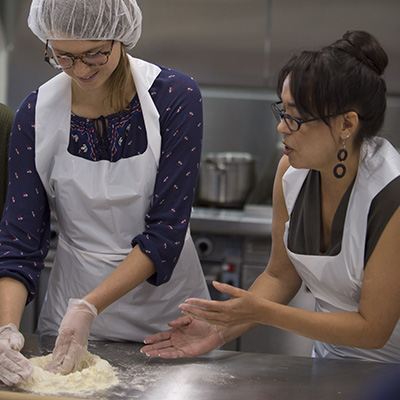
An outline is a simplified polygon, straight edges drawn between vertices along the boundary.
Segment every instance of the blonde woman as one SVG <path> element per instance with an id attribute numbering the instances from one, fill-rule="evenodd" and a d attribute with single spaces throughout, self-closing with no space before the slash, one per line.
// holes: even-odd
<path id="1" fill-rule="evenodd" d="M 135 0 L 33 0 L 28 22 L 32 32 L 44 42 L 44 60 L 61 73 L 25 98 L 19 109 L 12 133 L 10 163 L 11 178 L 0 235 L 0 357 L 13 363 L 1 363 L 0 379 L 11 386 L 32 372 L 30 364 L 19 352 L 23 342 L 18 326 L 25 304 L 35 296 L 38 281 L 49 244 L 50 210 L 56 215 L 60 232 L 56 257 L 52 269 L 46 298 L 38 323 L 38 333 L 58 336 L 49 370 L 66 374 L 72 370 L 87 347 L 88 337 L 97 339 L 142 341 L 145 337 L 166 327 L 169 320 L 178 316 L 178 305 L 189 296 L 210 298 L 188 227 L 198 172 L 202 137 L 202 103 L 200 91 L 194 80 L 184 74 L 127 55 L 126 50 L 134 47 L 141 33 L 141 12 Z"/>

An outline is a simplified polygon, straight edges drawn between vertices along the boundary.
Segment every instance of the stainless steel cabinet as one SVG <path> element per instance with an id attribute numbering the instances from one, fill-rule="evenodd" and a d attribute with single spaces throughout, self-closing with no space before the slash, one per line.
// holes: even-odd
<path id="1" fill-rule="evenodd" d="M 136 48 L 132 53 L 144 58 L 190 74 L 202 85 L 265 87 L 268 70 L 268 60 L 266 46 L 268 34 L 269 2 L 265 0 L 138 0 L 143 13 L 143 34 Z"/>
<path id="2" fill-rule="evenodd" d="M 243 87 L 273 88 L 275 74 L 294 51 L 327 45 L 341 37 L 345 31 L 352 29 L 361 29 L 369 31 L 379 39 L 389 55 L 391 61 L 386 74 L 389 94 L 400 94 L 400 18 L 400 2 L 396 0 L 382 0 L 378 2 L 374 0 L 245 0 L 138 0 L 143 12 L 143 35 L 134 53 L 145 58 L 186 72 L 194 77 L 202 85 L 209 85 Z"/>

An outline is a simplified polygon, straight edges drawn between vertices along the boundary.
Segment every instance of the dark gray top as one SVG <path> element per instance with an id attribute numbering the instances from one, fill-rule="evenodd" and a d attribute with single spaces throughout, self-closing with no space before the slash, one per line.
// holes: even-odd
<path id="1" fill-rule="evenodd" d="M 340 253 L 344 226 L 347 208 L 354 182 L 349 186 L 340 203 L 334 217 L 332 225 L 330 244 L 324 253 L 320 253 L 321 224 L 320 189 L 320 172 L 311 169 L 305 180 L 292 212 L 290 223 L 288 238 L 288 248 L 293 252 L 298 254 L 334 256 Z M 380 236 L 389 220 L 400 204 L 400 177 L 397 177 L 378 194 L 371 203 L 368 217 L 366 241 L 364 261 L 364 268 L 373 251 Z"/>

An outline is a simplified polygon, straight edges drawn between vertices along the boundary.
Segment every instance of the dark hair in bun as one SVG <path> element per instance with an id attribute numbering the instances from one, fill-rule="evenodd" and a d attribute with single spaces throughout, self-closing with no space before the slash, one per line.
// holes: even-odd
<path id="1" fill-rule="evenodd" d="M 388 58 L 385 52 L 374 37 L 367 32 L 361 31 L 347 31 L 343 36 L 343 38 L 331 44 L 331 47 L 341 50 L 351 55 L 364 64 L 369 67 L 379 75 L 383 74 L 388 64 Z"/>
<path id="2" fill-rule="evenodd" d="M 329 115 L 335 115 L 351 111 L 358 112 L 360 123 L 357 139 L 359 143 L 376 135 L 382 127 L 386 108 L 386 84 L 382 77 L 388 62 L 388 57 L 375 37 L 364 31 L 347 31 L 340 40 L 318 51 L 304 51 L 293 57 L 281 70 L 278 76 L 277 92 L 280 97 L 285 79 L 290 73 L 290 91 L 297 109 L 303 118 L 319 118 L 329 126 Z"/>

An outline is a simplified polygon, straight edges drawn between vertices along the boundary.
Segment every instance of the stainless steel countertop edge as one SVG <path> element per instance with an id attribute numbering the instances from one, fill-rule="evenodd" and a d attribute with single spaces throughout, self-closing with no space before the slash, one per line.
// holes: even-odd
<path id="1" fill-rule="evenodd" d="M 244 236 L 271 236 L 272 214 L 272 207 L 268 206 L 248 205 L 243 210 L 210 208 L 202 207 L 194 207 L 191 217 L 190 224 L 191 231 L 194 233 L 199 232 L 204 232 L 216 234 L 234 234 Z"/>

